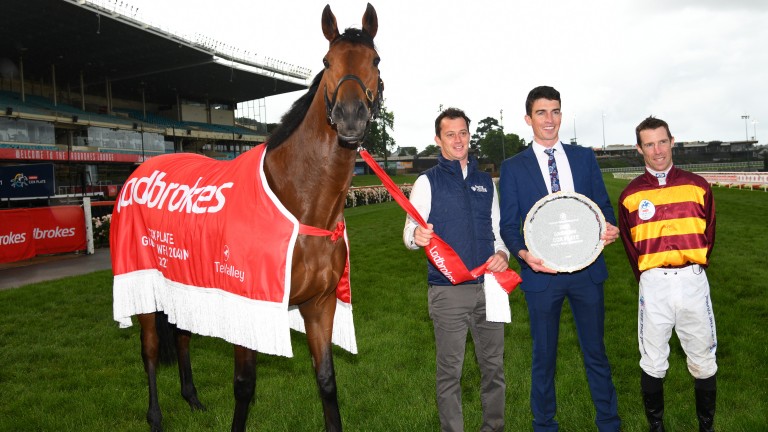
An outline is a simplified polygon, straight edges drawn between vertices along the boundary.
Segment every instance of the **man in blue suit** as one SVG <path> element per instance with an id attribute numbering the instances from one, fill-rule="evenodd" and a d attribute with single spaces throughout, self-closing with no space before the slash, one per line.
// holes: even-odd
<path id="1" fill-rule="evenodd" d="M 614 213 L 594 153 L 590 148 L 564 144 L 559 141 L 559 129 L 561 121 L 561 102 L 559 92 L 552 87 L 542 86 L 532 89 L 526 100 L 526 123 L 532 127 L 534 140 L 525 150 L 502 163 L 499 186 L 501 219 L 500 224 L 500 236 L 521 265 L 522 286 L 530 315 L 530 329 L 533 345 L 531 383 L 531 404 L 534 431 L 557 431 L 555 387 L 554 383 L 560 318 L 563 302 L 567 298 L 574 318 L 596 416 L 595 422 L 599 431 L 619 431 L 620 421 L 617 410 L 617 398 L 604 345 L 604 299 L 603 284 L 609 274 L 602 254 L 587 268 L 571 273 L 559 273 L 545 266 L 543 260 L 527 251 L 521 228 L 528 212 L 537 201 L 548 194 L 560 191 L 574 191 L 590 198 L 600 207 L 607 221 L 607 229 L 602 238 L 606 245 L 615 241 L 619 234 Z"/>

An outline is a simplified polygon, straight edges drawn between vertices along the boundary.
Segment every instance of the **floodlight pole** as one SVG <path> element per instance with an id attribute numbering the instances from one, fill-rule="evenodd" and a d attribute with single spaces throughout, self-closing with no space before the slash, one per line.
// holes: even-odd
<path id="1" fill-rule="evenodd" d="M 606 148 L 605 135 L 605 124 L 604 120 L 606 116 L 604 112 L 602 112 L 602 118 L 601 116 L 602 124 L 602 130 L 603 146 L 603 150 L 604 152 Z"/>
<path id="2" fill-rule="evenodd" d="M 500 124 L 501 134 L 502 154 L 502 161 L 506 160 L 505 151 L 504 137 L 503 122 L 503 109 L 500 109 Z"/>
<path id="3" fill-rule="evenodd" d="M 746 115 L 742 115 L 741 118 L 744 119 L 745 123 L 745 137 L 746 141 L 749 141 L 748 132 L 748 124 L 747 124 L 750 117 L 751 116 L 744 114 Z"/>
<path id="4" fill-rule="evenodd" d="M 756 124 L 759 122 L 753 119 L 752 121 L 753 129 L 753 139 L 756 143 L 758 141 L 756 133 Z"/>
<path id="5" fill-rule="evenodd" d="M 574 135 L 573 140 L 573 144 L 578 144 L 577 134 L 576 129 L 576 117 L 574 114 L 573 119 L 573 131 Z"/>

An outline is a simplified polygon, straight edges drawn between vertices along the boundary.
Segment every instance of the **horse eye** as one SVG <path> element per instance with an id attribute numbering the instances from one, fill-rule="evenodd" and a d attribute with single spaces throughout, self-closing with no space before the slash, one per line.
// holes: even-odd
<path id="1" fill-rule="evenodd" d="M 380 62 L 380 57 L 376 57 L 373 62 L 373 64 L 375 67 L 379 67 L 378 66 Z"/>
<path id="2" fill-rule="evenodd" d="M 327 59 L 328 58 L 323 58 L 323 63 L 325 68 L 328 68 L 329 67 L 329 63 Z"/>

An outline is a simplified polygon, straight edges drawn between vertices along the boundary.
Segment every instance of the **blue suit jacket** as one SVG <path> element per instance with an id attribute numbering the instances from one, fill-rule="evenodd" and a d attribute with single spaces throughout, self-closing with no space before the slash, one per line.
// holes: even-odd
<path id="1" fill-rule="evenodd" d="M 535 272 L 521 259 L 517 255 L 520 250 L 527 249 L 522 232 L 522 226 L 529 211 L 538 200 L 547 195 L 549 191 L 542 174 L 532 147 L 530 145 L 525 150 L 502 163 L 499 185 L 501 218 L 500 225 L 501 236 L 506 245 L 521 265 L 521 276 L 523 280 L 521 287 L 524 291 L 543 291 L 552 279 L 563 274 L 555 275 Z M 606 190 L 596 158 L 592 149 L 575 145 L 563 144 L 573 176 L 575 191 L 588 197 L 598 205 L 609 223 L 616 225 L 616 220 L 611 202 Z M 579 272 L 587 272 L 594 283 L 599 284 L 606 281 L 608 274 L 602 253 L 596 261 Z"/>

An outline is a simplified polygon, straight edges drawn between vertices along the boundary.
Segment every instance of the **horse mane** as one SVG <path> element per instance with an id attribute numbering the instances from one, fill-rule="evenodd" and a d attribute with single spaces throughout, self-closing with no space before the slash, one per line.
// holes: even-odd
<path id="1" fill-rule="evenodd" d="M 308 112 L 323 76 L 325 70 L 321 70 L 315 77 L 307 92 L 293 103 L 291 107 L 281 118 L 280 124 L 267 141 L 267 150 L 275 148 L 287 140 L 290 136 L 299 126 Z"/>
<path id="2" fill-rule="evenodd" d="M 305 117 L 317 92 L 325 70 L 321 70 L 314 78 L 307 92 L 293 103 L 291 107 L 281 118 L 280 124 L 268 139 L 267 146 L 267 150 L 274 149 L 287 140 L 291 135 L 299 126 Z M 352 28 L 347 28 L 344 33 L 340 35 L 331 42 L 331 46 L 340 41 L 348 41 L 354 44 L 361 44 L 376 50 L 373 39 L 368 33 L 360 29 Z"/>
<path id="3" fill-rule="evenodd" d="M 375 50 L 375 46 L 372 38 L 369 33 L 363 30 L 355 28 L 347 28 L 344 33 L 339 35 L 331 44 L 331 46 L 339 41 L 348 41 L 354 44 L 362 44 L 366 46 Z"/>

